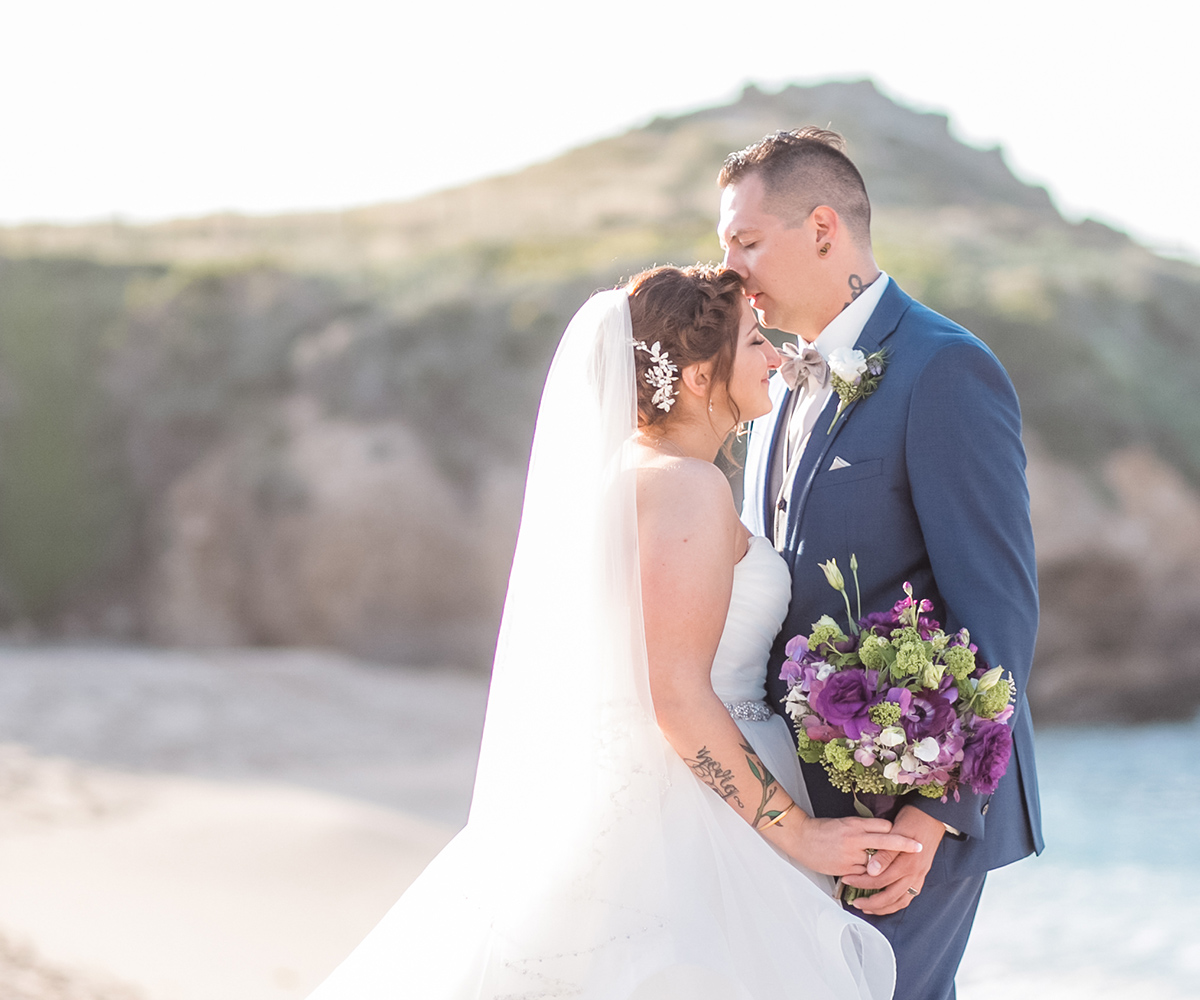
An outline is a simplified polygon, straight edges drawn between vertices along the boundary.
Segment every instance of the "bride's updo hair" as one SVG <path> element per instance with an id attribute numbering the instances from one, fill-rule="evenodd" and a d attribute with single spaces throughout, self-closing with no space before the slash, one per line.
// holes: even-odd
<path id="1" fill-rule="evenodd" d="M 712 386 L 727 385 L 733 369 L 743 300 L 741 279 L 736 272 L 709 265 L 683 267 L 663 266 L 644 271 L 632 278 L 627 285 L 634 340 L 652 346 L 656 341 L 680 371 L 689 364 L 712 362 Z M 639 427 L 664 422 L 670 414 L 653 401 L 656 388 L 645 376 L 657 363 L 646 351 L 634 349 Z M 677 372 L 672 388 L 676 394 L 682 386 Z"/>

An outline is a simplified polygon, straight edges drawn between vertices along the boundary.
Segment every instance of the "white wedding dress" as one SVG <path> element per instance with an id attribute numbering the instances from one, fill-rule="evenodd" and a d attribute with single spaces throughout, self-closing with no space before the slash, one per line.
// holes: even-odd
<path id="1" fill-rule="evenodd" d="M 310 1000 L 790 1000 L 886 1000 L 892 993 L 895 961 L 884 937 L 829 898 L 828 880 L 792 865 L 690 771 L 658 730 L 650 697 L 642 621 L 635 492 L 633 361 L 627 297 L 620 290 L 594 295 L 568 327 L 551 368 L 539 412 L 519 537 L 499 639 L 472 807 L 467 825 Z M 732 603 L 712 671 L 713 686 L 756 751 L 786 790 L 804 806 L 808 800 L 784 721 L 763 705 L 767 652 L 786 611 L 791 585 L 786 565 L 764 539 L 755 538 L 735 571 Z"/>
<path id="2" fill-rule="evenodd" d="M 761 536 L 751 536 L 746 554 L 735 567 L 730 606 L 711 672 L 713 690 L 722 699 L 744 736 L 774 777 L 800 808 L 811 815 L 812 810 L 799 762 L 785 719 L 766 704 L 766 664 L 773 641 L 785 618 L 791 594 L 791 576 L 786 564 L 769 540 Z M 798 866 L 818 886 L 832 895 L 835 879 Z"/>

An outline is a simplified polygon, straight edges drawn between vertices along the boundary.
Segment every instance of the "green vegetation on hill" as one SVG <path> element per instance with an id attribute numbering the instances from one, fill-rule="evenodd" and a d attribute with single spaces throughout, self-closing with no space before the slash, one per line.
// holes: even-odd
<path id="1" fill-rule="evenodd" d="M 415 430 L 455 489 L 469 499 L 493 470 L 522 468 L 544 372 L 564 323 L 587 295 L 652 264 L 717 258 L 715 174 L 725 154 L 777 128 L 815 122 L 842 130 L 872 192 L 877 259 L 907 291 L 984 337 L 1010 371 L 1021 395 L 1027 425 L 1054 455 L 1092 476 L 1115 447 L 1145 444 L 1200 485 L 1200 408 L 1192 401 L 1200 376 L 1200 268 L 1158 258 L 1111 228 L 1062 220 L 1045 191 L 1014 178 L 998 150 L 976 150 L 955 140 L 944 117 L 903 109 L 863 82 L 788 88 L 775 95 L 749 89 L 732 105 L 654 122 L 517 173 L 401 204 L 274 218 L 225 216 L 142 226 L 17 227 L 0 232 L 0 615 L 51 621 L 110 587 L 137 596 L 140 570 L 155 546 L 156 514 L 173 482 L 220 442 L 277 419 L 280 401 L 299 396 L 314 400 L 328 417 L 362 423 L 397 421 Z"/>

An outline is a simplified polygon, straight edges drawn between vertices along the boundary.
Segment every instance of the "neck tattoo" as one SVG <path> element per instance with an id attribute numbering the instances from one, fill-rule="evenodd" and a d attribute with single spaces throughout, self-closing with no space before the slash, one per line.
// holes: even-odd
<path id="1" fill-rule="evenodd" d="M 850 301 L 844 303 L 843 309 L 849 306 L 851 302 L 858 298 L 862 294 L 865 289 L 864 283 L 859 275 L 855 274 L 851 274 L 848 279 L 848 283 L 851 295 Z"/>

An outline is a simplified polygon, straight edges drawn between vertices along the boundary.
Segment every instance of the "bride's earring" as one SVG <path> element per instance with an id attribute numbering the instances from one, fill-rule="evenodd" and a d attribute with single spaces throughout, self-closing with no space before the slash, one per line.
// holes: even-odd
<path id="1" fill-rule="evenodd" d="M 823 257 L 826 256 L 831 247 L 831 243 L 825 243 L 819 250 L 819 255 Z"/>
<path id="2" fill-rule="evenodd" d="M 711 414 L 713 411 L 713 401 L 710 398 L 710 400 L 708 409 Z"/>

